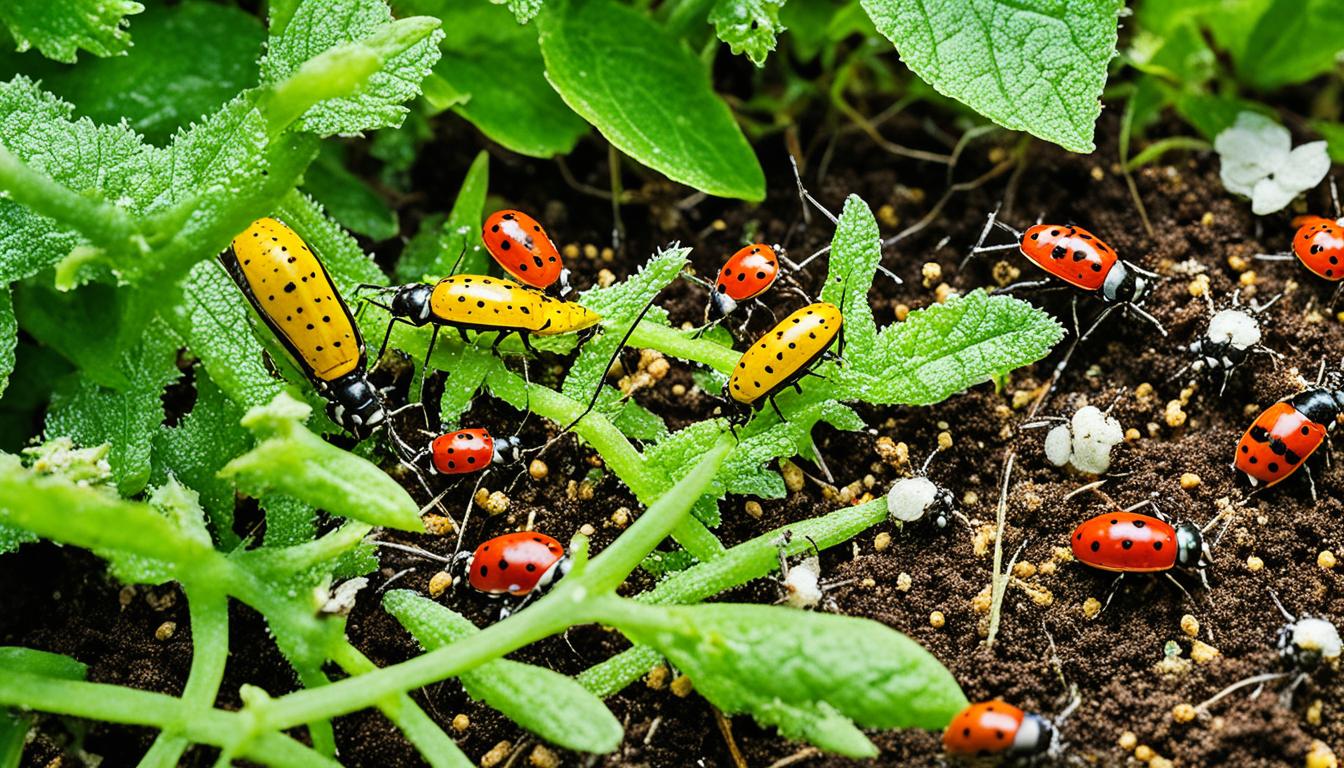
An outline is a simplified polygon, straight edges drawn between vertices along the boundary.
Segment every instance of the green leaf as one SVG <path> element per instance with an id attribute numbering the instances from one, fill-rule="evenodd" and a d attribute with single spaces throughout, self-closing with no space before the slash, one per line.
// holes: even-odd
<path id="1" fill-rule="evenodd" d="M 90 447 L 110 442 L 112 449 L 109 458 L 120 493 L 129 496 L 140 492 L 150 479 L 152 439 L 165 417 L 161 395 L 165 386 L 178 378 L 181 373 L 176 366 L 178 339 L 165 322 L 155 319 L 146 327 L 139 343 L 119 357 L 118 366 L 127 384 L 120 389 L 109 389 L 82 375 L 67 380 L 56 390 L 46 424 L 48 437 L 69 436 L 80 446 Z"/>
<path id="2" fill-rule="evenodd" d="M 266 516 L 265 546 L 278 548 L 300 544 L 312 540 L 316 532 L 317 513 L 315 509 L 307 503 L 283 494 L 273 494 L 260 501 Z"/>
<path id="3" fill-rule="evenodd" d="M 578 139 L 588 132 L 587 123 L 570 109 L 546 80 L 536 26 L 522 26 L 512 20 L 507 9 L 482 2 L 460 2 L 456 0 L 418 0 L 405 4 L 415 11 L 441 17 L 446 35 L 441 45 L 443 55 L 434 70 L 433 88 L 426 87 L 428 100 L 435 110 L 452 109 L 493 140 L 512 151 L 534 157 L 547 158 L 572 151 Z"/>
<path id="4" fill-rule="evenodd" d="M 763 65 L 769 53 L 775 49 L 777 35 L 786 30 L 778 17 L 785 0 L 717 0 L 709 15 L 709 21 L 714 25 L 718 38 L 729 45 L 734 54 L 746 54 L 758 67 Z"/>
<path id="5" fill-rule="evenodd" d="M 399 125 L 408 110 L 401 104 L 419 95 L 419 85 L 439 57 L 438 42 L 443 33 L 436 29 L 433 33 L 397 50 L 385 51 L 386 60 L 356 94 L 325 100 L 308 109 L 296 123 L 297 128 L 320 135 L 356 132 Z M 392 21 L 390 12 L 383 0 L 303 0 L 286 19 L 272 15 L 270 41 L 261 68 L 263 83 L 275 83 L 284 79 L 317 54 L 337 46 L 369 39 Z"/>
<path id="6" fill-rule="evenodd" d="M 677 181 L 713 195 L 757 201 L 764 198 L 764 176 L 760 165 L 727 106 L 713 91 L 706 69 L 682 43 L 639 11 L 608 0 L 554 0 L 539 17 L 540 43 L 549 81 L 571 108 L 590 122 L 620 151 Z"/>
<path id="7" fill-rule="evenodd" d="M 663 418 L 631 399 L 627 399 L 613 419 L 613 423 L 629 438 L 643 441 L 660 440 L 668 436 L 668 430 Z M 604 390 L 615 394 L 615 390 Z"/>
<path id="8" fill-rule="evenodd" d="M 756 496 L 763 498 L 783 498 L 787 493 L 780 473 L 765 468 L 765 464 L 779 458 L 791 458 L 799 455 L 812 456 L 811 431 L 818 422 L 824 421 L 841 430 L 858 431 L 866 428 L 863 420 L 849 407 L 829 399 L 794 410 L 787 421 L 779 422 L 762 432 L 745 437 L 725 462 L 718 477 L 728 493 Z"/>
<path id="9" fill-rule="evenodd" d="M 610 753 L 619 746 L 624 734 L 621 724 L 599 699 L 571 678 L 545 668 L 501 659 L 486 663 L 459 676 L 464 688 L 473 700 L 481 701 L 548 742 L 567 749 L 596 753 Z M 433 601 L 406 590 L 391 590 L 383 598 L 383 607 L 408 629 L 425 650 L 432 651 L 476 633 L 478 629 L 466 619 Z"/>
<path id="10" fill-rule="evenodd" d="M 713 445 L 726 428 L 725 422 L 720 419 L 710 419 L 693 423 L 659 441 L 644 451 L 645 465 L 651 477 L 657 484 L 659 493 L 666 491 L 693 469 L 699 456 L 703 454 L 706 446 Z M 726 493 L 721 482 L 716 479 L 709 487 L 710 491 L 692 509 L 693 514 L 707 526 L 717 527 L 721 521 L 718 507 L 715 502 Z M 731 453 L 725 464 L 733 458 Z"/>
<path id="11" fill-rule="evenodd" d="M 124 118 L 131 128 L 155 143 L 167 142 L 175 131 L 227 104 L 238 92 L 256 85 L 265 29 L 256 16 L 235 7 L 195 0 L 178 5 L 154 4 L 134 22 L 135 45 L 124 55 L 83 61 L 76 67 L 46 63 L 25 66 L 20 70 L 41 81 L 45 89 L 78 106 L 80 114 L 100 123 L 115 124 Z"/>
<path id="12" fill-rule="evenodd" d="M 343 153 L 339 145 L 329 143 L 324 146 L 316 161 L 308 170 L 304 178 L 303 189 L 325 207 L 332 218 L 348 229 L 367 236 L 374 241 L 382 241 L 394 237 L 399 231 L 398 216 L 371 187 L 345 167 Z"/>
<path id="13" fill-rule="evenodd" d="M 440 402 L 440 426 L 445 429 L 454 429 L 459 425 L 461 416 L 471 405 L 487 375 L 501 365 L 500 359 L 492 355 L 480 354 L 465 348 L 453 352 L 445 362 L 439 363 L 442 369 L 450 371 L 451 375 L 444 381 L 444 387 Z"/>
<path id="14" fill-rule="evenodd" d="M 254 449 L 230 462 L 220 472 L 221 476 L 234 479 L 251 495 L 285 494 L 330 513 L 377 525 L 418 532 L 423 531 L 417 505 L 399 484 L 373 464 L 326 442 L 303 426 L 312 409 L 282 392 L 268 405 L 250 409 L 241 421 L 260 441 Z"/>
<path id="15" fill-rule="evenodd" d="M 1022 130 L 1076 152 L 1093 152 L 1094 125 L 1101 111 L 1100 97 L 1117 41 L 1117 15 L 1123 6 L 1121 0 L 1069 3 L 1040 0 L 863 0 L 863 6 L 879 31 L 893 43 L 910 69 L 942 94 L 961 101 L 1005 128 Z"/>
<path id="16" fill-rule="evenodd" d="M 1198 93 L 1182 93 L 1175 98 L 1174 107 L 1181 117 L 1209 141 L 1216 139 L 1217 135 L 1235 124 L 1238 115 L 1247 111 L 1259 113 L 1277 119 L 1273 109 L 1262 103 L 1232 96 Z"/>
<path id="17" fill-rule="evenodd" d="M 876 756 L 877 750 L 849 720 L 868 728 L 942 728 L 968 703 L 950 672 L 931 654 L 908 637 L 871 620 L 780 607 L 745 604 L 712 604 L 693 606 L 643 608 L 651 620 L 617 625 L 632 641 L 657 649 L 692 680 L 697 691 L 727 714 L 750 713 L 760 724 L 777 726 L 784 736 L 808 741 L 822 748 L 855 758 Z"/>
<path id="18" fill-rule="evenodd" d="M 989 296 L 979 289 L 970 294 L 912 312 L 905 321 L 882 329 L 875 349 L 877 374 L 861 371 L 852 361 L 838 370 L 840 399 L 882 404 L 925 405 L 935 403 L 972 386 L 1002 377 L 1012 370 L 1043 358 L 1063 335 L 1062 327 L 1049 315 L 1023 301 L 1005 296 Z"/>
<path id="19" fill-rule="evenodd" d="M 84 680 L 87 675 L 87 666 L 69 656 L 12 646 L 0 646 L 0 671 L 23 673 L 68 680 Z"/>
<path id="20" fill-rule="evenodd" d="M 449 275 L 456 265 L 456 272 L 467 274 L 484 274 L 488 267 L 488 259 L 481 247 L 479 230 L 483 220 L 489 177 L 489 155 L 481 150 L 473 161 L 460 187 L 449 217 L 431 216 L 423 220 L 417 234 L 407 245 L 395 268 L 396 279 L 406 283 L 437 279 Z"/>
<path id="21" fill-rule="evenodd" d="M 877 333 L 868 297 L 882 252 L 881 238 L 876 220 L 865 202 L 856 195 L 850 195 L 846 200 L 833 237 L 827 280 L 821 293 L 821 299 L 841 308 L 843 320 L 843 329 L 848 357 L 861 364 L 868 361 L 876 342 Z"/>
<path id="22" fill-rule="evenodd" d="M 1327 149 L 1332 160 L 1337 163 L 1344 163 L 1344 123 L 1321 120 L 1311 121 L 1311 126 L 1327 143 Z"/>
<path id="23" fill-rule="evenodd" d="M 18 331 L 11 292 L 7 287 L 0 287 L 0 396 L 4 393 L 8 386 L 10 374 L 14 371 L 16 360 L 16 351 L 18 339 Z"/>
<path id="24" fill-rule="evenodd" d="M 177 541 L 187 541 L 206 549 L 212 546 L 211 538 L 206 528 L 204 516 L 197 493 L 170 478 L 167 483 L 155 489 L 149 500 L 149 508 L 164 519 L 175 533 Z M 178 573 L 175 561 L 150 557 L 140 554 L 112 549 L 98 551 L 99 555 L 109 561 L 109 568 L 118 581 L 133 584 L 162 584 L 174 579 Z"/>
<path id="25" fill-rule="evenodd" d="M 27 443 L 46 410 L 53 389 L 71 370 L 69 363 L 51 348 L 21 338 L 16 348 L 16 362 L 4 394 L 0 399 L 0 451 L 18 453 Z"/>
<path id="26" fill-rule="evenodd" d="M 126 16 L 139 13 L 144 9 L 141 4 L 132 0 L 6 0 L 0 7 L 0 19 L 10 31 L 20 52 L 35 47 L 46 57 L 69 63 L 75 62 L 79 48 L 98 56 L 112 56 L 125 52 L 130 44 L 130 37 L 124 29 L 127 23 Z"/>
<path id="27" fill-rule="evenodd" d="M 543 0 L 491 0 L 492 3 L 505 5 L 514 15 L 518 25 L 526 24 L 539 13 L 543 5 Z"/>
<path id="28" fill-rule="evenodd" d="M 1251 30 L 1242 54 L 1235 59 L 1238 75 L 1244 82 L 1263 90 L 1306 81 L 1335 69 L 1344 45 L 1344 9 L 1337 0 L 1273 0 Z"/>
<path id="29" fill-rule="evenodd" d="M 153 454 L 156 483 L 162 485 L 172 476 L 196 491 L 200 502 L 208 514 L 217 537 L 227 547 L 232 547 L 240 541 L 233 530 L 235 495 L 232 484 L 217 476 L 218 471 L 233 458 L 248 450 L 253 442 L 251 436 L 239 423 L 244 410 L 228 397 L 204 371 L 198 371 L 195 379 L 196 401 L 190 413 L 174 427 L 161 427 L 153 437 Z"/>

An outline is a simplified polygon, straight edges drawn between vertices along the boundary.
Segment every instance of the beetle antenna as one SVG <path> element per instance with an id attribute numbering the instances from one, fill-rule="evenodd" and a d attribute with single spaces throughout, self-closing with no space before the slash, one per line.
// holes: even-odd
<path id="1" fill-rule="evenodd" d="M 939 448 L 935 448 L 926 459 L 921 468 L 920 475 L 923 476 L 927 474 L 927 471 L 933 459 L 941 449 Z"/>
<path id="2" fill-rule="evenodd" d="M 458 255 L 449 271 L 448 275 L 454 275 L 464 256 L 467 249 L 467 244 L 465 238 L 462 247 Z"/>
<path id="3" fill-rule="evenodd" d="M 1266 590 L 1276 606 L 1281 613 L 1288 621 L 1293 622 L 1297 621 L 1296 617 L 1288 611 L 1286 609 L 1282 604 L 1276 594 L 1272 589 Z"/>

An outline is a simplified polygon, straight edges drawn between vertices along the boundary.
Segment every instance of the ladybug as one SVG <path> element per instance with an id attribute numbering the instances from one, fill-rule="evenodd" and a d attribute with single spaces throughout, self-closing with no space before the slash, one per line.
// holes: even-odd
<path id="1" fill-rule="evenodd" d="M 1054 740 L 1055 727 L 1041 715 L 1026 712 L 1001 700 L 971 704 L 954 717 L 943 734 L 944 749 L 949 755 L 964 756 L 998 755 L 1004 757 L 1024 757 L 1042 755 L 1049 751 Z"/>
<path id="2" fill-rule="evenodd" d="M 488 250 L 497 263 L 519 282 L 535 288 L 545 290 L 558 283 L 560 296 L 567 295 L 571 290 L 568 270 L 564 268 L 559 252 L 537 220 L 520 211 L 508 209 L 494 212 L 486 220 L 482 229 L 482 238 Z"/>
<path id="3" fill-rule="evenodd" d="M 718 274 L 715 284 L 710 294 L 706 314 L 706 322 L 717 322 L 735 310 L 740 303 L 754 299 L 770 288 L 780 274 L 779 259 L 775 248 L 761 243 L 756 243 L 742 248 L 729 258 Z"/>
<path id="4" fill-rule="evenodd" d="M 468 584 L 478 591 L 496 597 L 504 595 L 522 596 L 541 592 L 567 573 L 572 563 L 562 545 L 554 538 L 537 532 L 523 531 L 497 536 L 481 543 L 465 562 Z"/>
<path id="5" fill-rule="evenodd" d="M 1298 228 L 1292 239 L 1292 252 L 1311 272 L 1329 281 L 1344 281 L 1344 219 L 1333 220 L 1318 216 L 1302 216 L 1294 219 L 1292 223 Z"/>
<path id="6" fill-rule="evenodd" d="M 512 463 L 519 460 L 521 440 L 516 436 L 509 436 L 495 440 L 485 428 L 463 429 L 436 437 L 430 443 L 428 452 L 435 470 L 443 475 L 458 475 L 478 472 L 494 464 Z"/>
<path id="7" fill-rule="evenodd" d="M 1260 414 L 1240 439 L 1233 466 L 1247 475 L 1253 485 L 1263 482 L 1268 487 L 1275 485 L 1294 473 L 1324 442 L 1344 407 L 1344 392 L 1338 388 L 1316 385 L 1273 405 Z"/>
<path id="8" fill-rule="evenodd" d="M 818 302 L 798 309 L 760 337 L 743 353 L 733 373 L 724 384 L 724 392 L 738 408 L 732 420 L 738 424 L 769 401 L 782 421 L 783 415 L 774 399 L 778 392 L 790 385 L 801 391 L 798 381 L 810 372 L 810 368 L 829 348 L 838 337 L 843 348 L 843 321 L 840 309 L 829 302 Z"/>
<path id="9" fill-rule="evenodd" d="M 220 260 L 256 311 L 316 389 L 329 403 L 327 410 L 331 420 L 361 440 L 386 422 L 387 415 L 382 397 L 368 379 L 364 344 L 358 326 L 320 260 L 296 232 L 278 219 L 261 218 L 235 237 Z"/>
<path id="10" fill-rule="evenodd" d="M 1091 518 L 1077 527 L 1072 538 L 1072 550 L 1076 559 L 1094 568 L 1120 573 L 1146 573 L 1168 571 L 1176 567 L 1202 567 L 1205 549 L 1200 528 L 1188 523 L 1175 526 L 1156 517 L 1125 511 L 1116 511 Z"/>

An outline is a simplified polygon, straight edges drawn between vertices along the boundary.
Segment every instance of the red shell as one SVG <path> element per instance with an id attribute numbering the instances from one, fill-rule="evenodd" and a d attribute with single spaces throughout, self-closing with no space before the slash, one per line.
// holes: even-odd
<path id="1" fill-rule="evenodd" d="M 1107 275 L 1118 259 L 1115 250 L 1087 230 L 1074 226 L 1041 224 L 1030 227 L 1022 235 L 1021 250 L 1028 258 L 1044 270 L 1076 287 L 1090 291 L 1101 290 Z"/>
<path id="2" fill-rule="evenodd" d="M 1312 421 L 1289 402 L 1279 402 L 1263 411 L 1239 440 L 1234 467 L 1270 486 L 1274 485 L 1288 477 L 1315 451 L 1323 444 L 1327 434 L 1327 427 Z M 1276 440 L 1285 449 L 1281 454 L 1273 448 Z"/>
<path id="3" fill-rule="evenodd" d="M 1021 709 L 998 700 L 990 702 L 973 703 L 956 715 L 943 733 L 944 750 L 951 755 L 974 755 L 984 753 L 996 754 L 1008 751 L 1013 745 L 1015 736 L 1025 717 L 1025 713 Z"/>
<path id="4" fill-rule="evenodd" d="M 1104 570 L 1123 572 L 1152 572 L 1170 570 L 1175 566 L 1179 550 L 1175 527 L 1153 516 L 1117 511 L 1091 518 L 1077 527 L 1072 538 L 1072 550 L 1076 559 L 1092 567 Z"/>
<path id="5" fill-rule="evenodd" d="M 465 474 L 479 471 L 490 465 L 494 455 L 494 441 L 487 430 L 479 428 L 461 430 L 436 437 L 430 444 L 432 462 L 436 470 L 442 474 Z"/>
<path id="6" fill-rule="evenodd" d="M 563 266 L 560 254 L 539 223 L 531 217 L 519 211 L 506 209 L 492 213 L 485 221 L 482 232 L 483 241 L 493 257 L 513 278 L 526 285 L 541 289 L 547 288 L 559 279 Z"/>
<path id="7" fill-rule="evenodd" d="M 535 589 L 548 572 L 565 554 L 563 546 L 554 538 L 540 533 L 525 531 L 497 536 L 481 544 L 474 552 L 468 566 L 468 579 L 473 589 L 490 594 L 524 595 Z"/>
<path id="8" fill-rule="evenodd" d="M 730 257 L 718 274 L 715 290 L 726 295 L 739 302 L 751 299 L 761 294 L 773 284 L 779 273 L 779 264 L 776 252 L 768 245 L 758 243 L 743 247 Z"/>
<path id="9" fill-rule="evenodd" d="M 1344 227 L 1336 221 L 1316 216 L 1305 216 L 1294 219 L 1293 224 L 1299 227 L 1293 238 L 1293 252 L 1310 271 L 1327 280 L 1338 281 L 1344 278 Z"/>

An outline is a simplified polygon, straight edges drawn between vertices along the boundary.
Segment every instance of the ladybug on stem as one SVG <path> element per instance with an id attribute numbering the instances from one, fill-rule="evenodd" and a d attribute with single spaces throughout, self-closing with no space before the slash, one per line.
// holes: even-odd
<path id="1" fill-rule="evenodd" d="M 1264 483 L 1266 488 L 1274 486 L 1292 475 L 1326 440 L 1344 409 L 1344 375 L 1332 371 L 1327 378 L 1323 363 L 1316 384 L 1271 406 L 1258 415 L 1238 443 L 1233 466 L 1247 475 L 1253 485 Z M 1306 471 L 1314 500 L 1316 496 L 1314 483 L 1308 467 Z"/>
<path id="2" fill-rule="evenodd" d="M 783 421 L 784 417 L 775 400 L 776 393 L 790 386 L 801 392 L 800 379 L 812 373 L 809 368 L 839 339 L 839 349 L 843 351 L 843 320 L 840 308 L 828 302 L 817 302 L 796 310 L 756 340 L 742 355 L 735 369 L 724 385 L 724 394 L 737 406 L 732 418 L 733 424 L 741 423 L 768 401 Z"/>
<path id="3" fill-rule="evenodd" d="M 972 703 L 953 718 L 943 734 L 944 749 L 947 754 L 962 757 L 972 757 L 994 755 L 1002 757 L 1031 757 L 1045 754 L 1050 751 L 1055 739 L 1055 727 L 1044 717 L 1038 714 L 1025 712 L 1017 707 L 1000 700 Z"/>
<path id="4" fill-rule="evenodd" d="M 559 251 L 536 220 L 521 211 L 507 209 L 493 212 L 483 223 L 482 238 L 489 252 L 496 262 L 520 283 L 543 290 L 558 286 L 558 295 L 565 296 L 570 293 L 569 272 L 563 265 Z"/>

